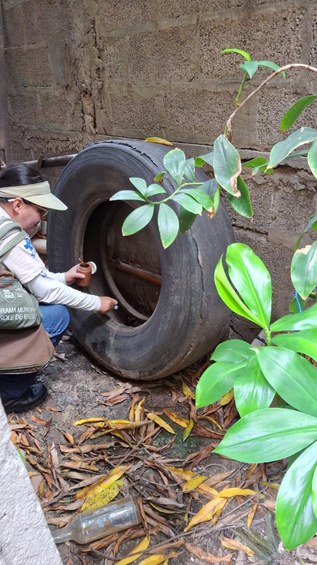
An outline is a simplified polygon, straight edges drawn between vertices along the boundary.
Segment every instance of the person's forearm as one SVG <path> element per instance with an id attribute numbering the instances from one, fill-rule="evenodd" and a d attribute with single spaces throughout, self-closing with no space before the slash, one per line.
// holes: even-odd
<path id="1" fill-rule="evenodd" d="M 98 311 L 100 307 L 100 300 L 98 296 L 86 294 L 70 287 L 52 278 L 39 275 L 24 286 L 36 297 L 39 302 L 50 304 L 62 304 L 74 308 L 89 311 Z"/>
<path id="2" fill-rule="evenodd" d="M 41 276 L 50 278 L 51 279 L 57 280 L 62 283 L 67 284 L 66 282 L 65 273 L 54 273 L 50 271 L 46 268 L 44 268 L 41 273 Z"/>

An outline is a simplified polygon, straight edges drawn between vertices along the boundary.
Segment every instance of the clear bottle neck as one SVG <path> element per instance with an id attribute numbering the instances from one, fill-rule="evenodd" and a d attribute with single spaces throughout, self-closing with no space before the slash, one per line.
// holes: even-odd
<path id="1" fill-rule="evenodd" d="M 56 544 L 61 543 L 72 540 L 72 531 L 69 525 L 65 527 L 59 530 L 52 532 L 52 535 L 54 540 Z"/>

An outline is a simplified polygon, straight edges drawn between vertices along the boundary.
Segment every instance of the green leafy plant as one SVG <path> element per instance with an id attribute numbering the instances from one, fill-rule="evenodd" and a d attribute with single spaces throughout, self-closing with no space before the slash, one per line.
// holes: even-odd
<path id="1" fill-rule="evenodd" d="M 135 177 L 129 179 L 132 186 L 113 195 L 110 200 L 138 201 L 140 205 L 129 214 L 122 226 L 123 236 L 130 236 L 143 229 L 155 216 L 163 248 L 169 247 L 178 235 L 190 229 L 197 216 L 207 213 L 211 218 L 216 214 L 219 204 L 221 190 L 226 193 L 231 207 L 239 214 L 248 218 L 253 217 L 253 212 L 249 189 L 241 174 L 243 167 L 253 168 L 253 175 L 259 172 L 272 173 L 273 169 L 286 159 L 291 159 L 300 155 L 306 156 L 312 172 L 317 179 L 317 130 L 307 127 L 294 132 L 284 140 L 274 145 L 271 151 L 269 160 L 261 156 L 242 164 L 239 152 L 232 143 L 232 123 L 238 111 L 256 94 L 273 79 L 280 74 L 284 77 L 287 70 L 296 69 L 304 69 L 317 72 L 316 68 L 301 64 L 292 64 L 279 68 L 274 62 L 253 60 L 248 52 L 240 49 L 228 48 L 221 52 L 243 56 L 244 62 L 240 65 L 243 75 L 235 101 L 236 108 L 227 121 L 224 132 L 214 141 L 212 151 L 194 158 L 186 159 L 185 153 L 179 148 L 173 149 L 166 154 L 163 161 L 165 169 L 157 174 L 149 186 L 143 178 Z M 316 100 L 317 95 L 309 95 L 297 101 L 284 115 L 280 127 L 283 132 L 290 128 L 305 109 Z M 259 69 L 265 67 L 274 71 L 254 90 L 241 102 L 241 98 L 246 81 L 250 80 Z M 212 168 L 214 178 L 206 182 L 196 181 L 196 169 L 207 165 Z M 167 176 L 171 182 L 174 191 L 169 195 L 162 184 Z M 300 146 L 311 144 L 310 149 L 296 151 Z"/>
<path id="2" fill-rule="evenodd" d="M 213 144 L 213 151 L 195 158 L 186 159 L 185 153 L 177 147 L 166 153 L 163 162 L 165 170 L 157 174 L 152 183 L 148 186 L 144 179 L 134 177 L 129 179 L 133 188 L 122 190 L 113 195 L 110 200 L 138 201 L 141 205 L 131 212 L 123 223 L 122 232 L 124 236 L 132 235 L 143 229 L 151 221 L 155 214 L 155 209 L 158 208 L 157 219 L 157 225 L 163 247 L 166 248 L 173 243 L 179 233 L 182 233 L 191 227 L 197 216 L 205 212 L 211 217 L 216 214 L 220 199 L 220 193 L 223 189 L 227 194 L 230 205 L 240 215 L 251 218 L 253 213 L 248 186 L 241 176 L 242 165 L 239 153 L 231 142 L 227 123 L 224 134 L 219 135 Z M 236 109 L 238 109 L 245 82 L 253 77 L 258 68 L 263 67 L 271 68 L 276 71 L 279 67 L 275 63 L 268 61 L 254 61 L 248 52 L 237 49 L 225 49 L 222 53 L 234 53 L 242 56 L 245 60 L 241 67 L 244 74 L 236 98 Z M 213 170 L 214 178 L 206 182 L 200 182 L 196 180 L 196 169 L 208 164 Z M 173 186 L 173 193 L 168 195 L 165 188 L 161 184 L 167 175 Z"/>
<path id="3" fill-rule="evenodd" d="M 198 408 L 214 403 L 233 388 L 235 402 L 241 419 L 228 430 L 223 440 L 214 452 L 246 463 L 263 463 L 297 455 L 282 481 L 277 498 L 276 513 L 277 527 L 286 548 L 290 550 L 304 542 L 317 532 L 317 403 L 315 389 L 317 378 L 317 303 L 296 314 L 289 314 L 271 323 L 272 291 L 271 277 L 265 265 L 249 246 L 235 242 L 228 247 L 225 258 L 221 258 L 216 267 L 214 278 L 219 295 L 231 310 L 256 324 L 265 332 L 266 346 L 256 347 L 242 340 L 229 340 L 218 345 L 211 357 L 213 364 L 201 375 L 196 392 L 196 404 Z M 317 255 L 310 261 L 308 255 L 303 255 L 305 266 L 293 279 L 297 291 L 305 301 L 317 284 Z M 316 230 L 316 215 L 307 224 Z M 279 407 L 270 407 L 275 402 Z"/>
<path id="4" fill-rule="evenodd" d="M 316 299 L 317 271 L 317 243 L 300 249 L 301 236 L 297 241 L 291 268 L 291 277 L 297 295 L 290 308 L 293 313 L 271 322 L 272 286 L 270 274 L 261 260 L 247 245 L 237 243 L 229 246 L 225 258 L 221 258 L 215 271 L 215 282 L 219 295 L 231 310 L 256 324 L 263 330 L 266 340 L 265 347 L 255 347 L 241 340 L 230 340 L 218 345 L 211 357 L 213 363 L 203 374 L 197 386 L 196 403 L 199 408 L 215 402 L 233 388 L 235 401 L 241 419 L 229 429 L 215 452 L 245 462 L 258 463 L 292 457 L 292 462 L 281 484 L 277 498 L 276 515 L 277 527 L 286 548 L 290 550 L 304 542 L 317 532 L 317 406 L 314 387 L 317 377 L 317 303 L 304 309 L 309 298 Z M 131 235 L 142 230 L 155 216 L 163 247 L 168 248 L 179 234 L 190 228 L 197 216 L 205 212 L 211 217 L 216 214 L 222 190 L 226 194 L 232 209 L 246 217 L 252 217 L 253 213 L 249 190 L 242 176 L 243 166 L 252 169 L 253 173 L 272 173 L 273 169 L 287 159 L 304 155 L 313 174 L 317 179 L 317 130 L 309 127 L 301 128 L 273 146 L 268 159 L 262 155 L 243 164 L 238 151 L 232 143 L 232 125 L 235 117 L 245 104 L 272 80 L 292 69 L 304 69 L 316 73 L 317 69 L 303 64 L 290 64 L 280 68 L 270 61 L 254 61 L 248 52 L 237 49 L 226 49 L 223 53 L 233 53 L 244 58 L 241 68 L 243 76 L 236 98 L 236 107 L 227 121 L 223 133 L 213 143 L 212 150 L 208 154 L 188 159 L 178 147 L 166 153 L 163 163 L 165 170 L 157 174 L 149 187 L 143 178 L 130 178 L 133 187 L 116 193 L 110 200 L 136 200 L 141 205 L 130 213 L 122 227 L 123 235 Z M 312 94 L 297 101 L 284 115 L 280 126 L 282 133 L 291 128 L 304 110 L 317 99 L 317 95 Z M 274 71 L 241 102 L 241 97 L 245 84 L 262 67 L 268 67 Z M 196 167 L 211 166 L 214 178 L 204 183 L 196 181 Z M 311 228 L 317 230 L 317 215 L 308 222 L 304 232 Z M 168 176 L 174 190 L 169 194 L 162 184 Z M 279 407 L 271 407 L 273 402 Z"/>

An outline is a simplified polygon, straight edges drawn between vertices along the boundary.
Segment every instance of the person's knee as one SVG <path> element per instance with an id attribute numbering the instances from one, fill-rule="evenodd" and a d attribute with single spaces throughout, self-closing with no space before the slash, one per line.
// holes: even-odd
<path id="1" fill-rule="evenodd" d="M 66 306 L 62 305 L 56 305 L 56 307 L 58 310 L 59 315 L 61 323 L 62 332 L 64 333 L 68 326 L 70 321 L 70 317 L 69 312 Z"/>
<path id="2" fill-rule="evenodd" d="M 56 345 L 66 330 L 69 324 L 70 318 L 68 310 L 66 306 L 58 304 L 46 305 L 40 304 L 40 308 L 42 317 L 42 322 L 44 327 L 46 331 L 49 335 L 53 344 Z"/>

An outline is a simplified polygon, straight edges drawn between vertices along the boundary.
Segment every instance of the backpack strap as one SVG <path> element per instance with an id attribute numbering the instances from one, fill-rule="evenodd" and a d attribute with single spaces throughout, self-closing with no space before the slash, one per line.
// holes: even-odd
<path id="1" fill-rule="evenodd" d="M 0 218 L 0 241 L 8 234 L 12 231 L 16 231 L 20 232 L 13 237 L 1 248 L 0 253 L 0 259 L 14 247 L 24 239 L 27 235 L 26 233 L 20 225 L 13 221 L 9 218 Z"/>

